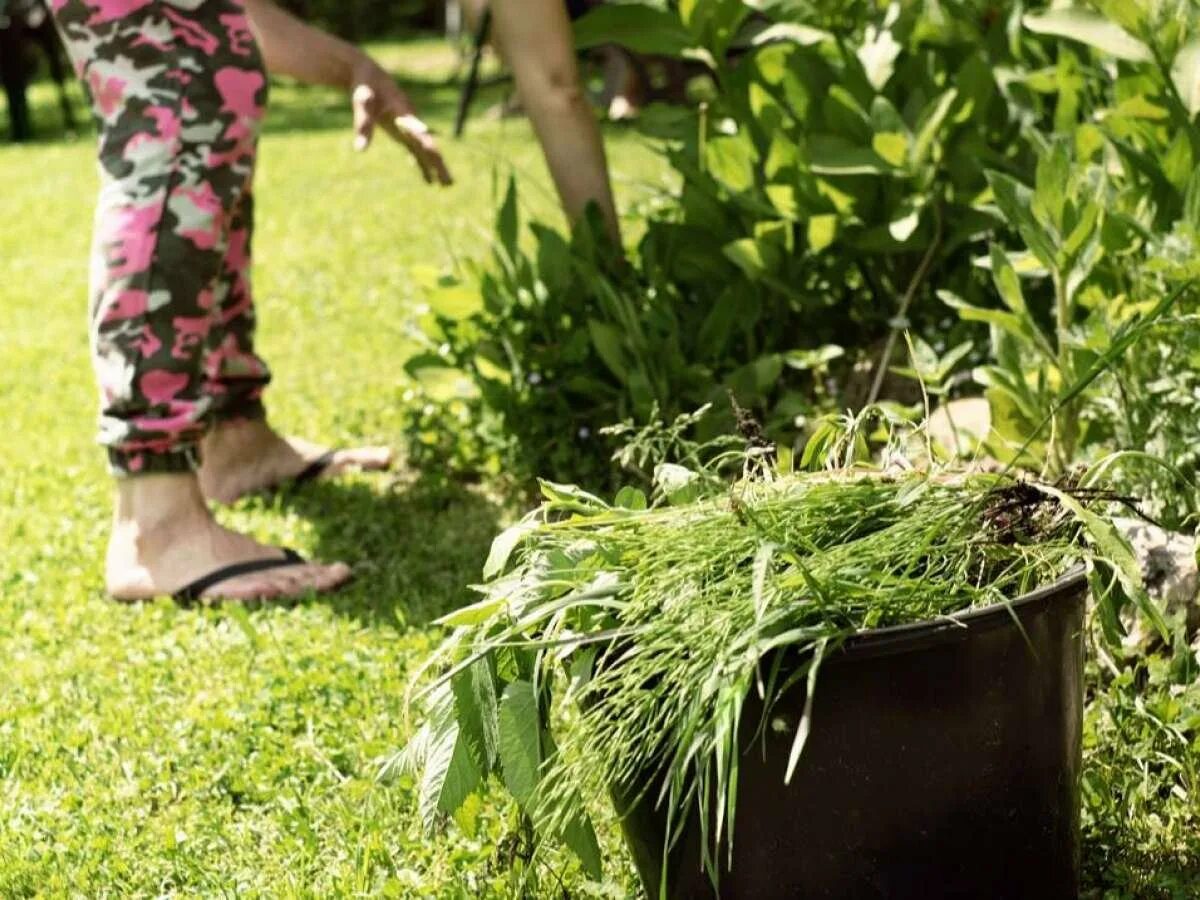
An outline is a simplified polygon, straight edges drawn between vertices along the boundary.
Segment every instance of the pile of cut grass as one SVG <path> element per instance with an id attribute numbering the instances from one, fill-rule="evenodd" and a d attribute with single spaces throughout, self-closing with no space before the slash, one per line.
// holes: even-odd
<path id="1" fill-rule="evenodd" d="M 440 715 L 457 717 L 456 733 L 443 721 L 429 722 L 431 734 L 457 737 L 421 760 L 427 787 L 443 792 L 452 760 L 497 773 L 527 810 L 541 835 L 561 838 L 586 858 L 588 841 L 579 839 L 579 792 L 596 797 L 612 785 L 662 784 L 662 793 L 642 800 L 666 807 L 670 826 L 698 808 L 711 868 L 734 810 L 739 732 L 744 703 L 754 690 L 766 704 L 801 678 L 808 680 L 810 703 L 822 659 L 847 638 L 863 630 L 935 619 L 1006 601 L 1059 578 L 1082 561 L 1086 554 L 1079 507 L 1062 492 L 995 476 L 882 475 L 855 471 L 744 480 L 713 496 L 647 508 L 644 496 L 628 490 L 612 505 L 577 489 L 546 485 L 544 506 L 498 540 L 490 563 L 495 577 L 481 602 L 444 620 L 458 628 L 441 648 L 454 701 L 439 704 Z M 542 731 L 536 791 L 526 776 L 514 787 L 511 741 L 519 738 L 517 725 Z M 811 724 L 807 713 L 797 727 L 790 766 L 798 762 Z M 556 703 L 572 721 L 549 738 L 549 711 Z M 784 649 L 804 663 L 785 677 L 774 663 Z M 521 717 L 505 703 L 524 695 Z M 489 735 L 495 735 L 498 763 L 490 761 Z"/>

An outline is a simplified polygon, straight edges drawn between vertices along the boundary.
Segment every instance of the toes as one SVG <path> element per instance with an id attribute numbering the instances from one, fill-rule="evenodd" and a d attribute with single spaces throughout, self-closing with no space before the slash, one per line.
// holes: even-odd
<path id="1" fill-rule="evenodd" d="M 348 565 L 341 563 L 328 565 L 311 563 L 282 568 L 231 580 L 215 586 L 203 596 L 207 600 L 263 601 L 299 599 L 311 594 L 331 591 L 348 582 L 353 575 Z"/>

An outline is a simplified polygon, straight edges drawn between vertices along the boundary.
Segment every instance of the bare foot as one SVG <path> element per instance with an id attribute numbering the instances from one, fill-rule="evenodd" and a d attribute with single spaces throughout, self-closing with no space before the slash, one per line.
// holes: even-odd
<path id="1" fill-rule="evenodd" d="M 226 505 L 245 495 L 280 486 L 299 475 L 328 451 L 307 441 L 279 436 L 265 421 L 252 420 L 219 424 L 209 433 L 202 446 L 202 465 L 199 475 L 201 489 L 207 498 Z M 392 451 L 382 446 L 334 451 L 319 478 L 333 478 L 349 471 L 383 471 L 391 467 L 393 456 Z"/>
<path id="2" fill-rule="evenodd" d="M 106 579 L 109 595 L 120 601 L 133 602 L 173 594 L 202 577 L 229 565 L 267 559 L 283 559 L 283 552 L 220 526 L 208 511 L 195 475 L 143 475 L 119 482 L 116 509 L 106 563 Z M 204 592 L 204 599 L 256 600 L 290 599 L 335 589 L 350 580 L 351 570 L 344 563 L 326 564 L 308 563 L 289 565 L 226 580 Z"/>

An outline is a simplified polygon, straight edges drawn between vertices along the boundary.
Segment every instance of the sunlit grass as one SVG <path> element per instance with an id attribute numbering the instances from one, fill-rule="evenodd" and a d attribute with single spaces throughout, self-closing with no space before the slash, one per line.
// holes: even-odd
<path id="1" fill-rule="evenodd" d="M 494 855 L 511 811 L 487 805 L 443 842 L 428 842 L 420 832 L 409 785 L 376 786 L 376 762 L 407 737 L 401 699 L 408 677 L 432 647 L 431 616 L 461 602 L 506 511 L 482 490 L 440 487 L 418 473 L 315 487 L 290 499 L 255 499 L 222 515 L 230 523 L 320 558 L 346 558 L 359 573 L 355 587 L 334 599 L 249 615 L 184 612 L 166 603 L 131 609 L 110 604 L 100 591 L 110 486 L 93 439 L 95 403 L 85 337 L 86 257 L 96 182 L 91 135 L 64 136 L 51 89 L 41 84 L 33 92 L 34 120 L 44 139 L 22 147 L 0 145 L 0 290 L 5 322 L 0 334 L 0 632 L 0 896 L 472 896 L 504 893 L 506 868 Z M 271 414 L 287 430 L 335 444 L 399 441 L 407 324 L 414 298 L 407 272 L 415 263 L 441 265 L 483 251 L 498 185 L 515 169 L 534 214 L 558 216 L 539 153 L 525 121 L 473 120 L 467 143 L 445 143 L 458 184 L 445 192 L 425 188 L 401 151 L 381 144 L 363 157 L 351 151 L 348 110 L 335 92 L 279 87 L 264 143 L 258 187 L 257 286 L 263 351 L 274 368 Z M 438 130 L 447 131 L 457 94 L 447 79 L 455 58 L 433 42 L 377 48 L 392 68 L 413 73 L 414 97 Z M 628 202 L 660 176 L 657 159 L 631 136 L 616 131 L 609 142 L 619 192 Z"/>

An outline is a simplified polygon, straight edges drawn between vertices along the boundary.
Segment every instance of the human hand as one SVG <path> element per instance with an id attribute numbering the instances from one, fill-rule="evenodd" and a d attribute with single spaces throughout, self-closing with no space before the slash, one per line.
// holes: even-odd
<path id="1" fill-rule="evenodd" d="M 452 178 L 434 139 L 426 125 L 417 117 L 407 96 L 384 70 L 365 56 L 362 62 L 354 71 L 351 94 L 354 116 L 355 148 L 362 152 L 368 148 L 377 125 L 408 150 L 417 163 L 428 184 L 452 185 Z"/>

